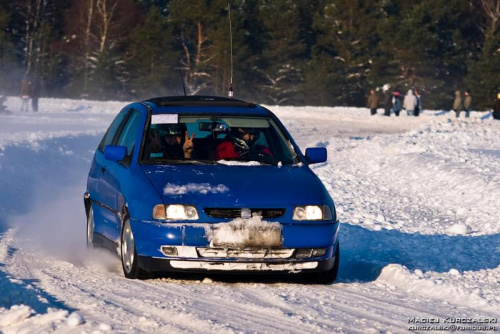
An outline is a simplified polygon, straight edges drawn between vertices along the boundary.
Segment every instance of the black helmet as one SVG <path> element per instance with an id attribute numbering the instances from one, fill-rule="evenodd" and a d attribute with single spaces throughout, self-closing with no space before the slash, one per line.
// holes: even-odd
<path id="1" fill-rule="evenodd" d="M 232 128 L 231 131 L 231 135 L 233 139 L 235 146 L 244 151 L 250 150 L 250 149 L 255 143 L 258 139 L 260 134 L 261 133 L 254 128 L 243 128 L 239 127 L 241 128 Z M 253 139 L 244 141 L 243 136 L 246 134 L 251 134 L 254 136 Z"/>
<path id="2" fill-rule="evenodd" d="M 184 136 L 184 135 L 187 130 L 187 126 L 183 123 L 180 123 L 176 124 L 164 124 L 158 127 L 158 131 L 160 136 Z"/>

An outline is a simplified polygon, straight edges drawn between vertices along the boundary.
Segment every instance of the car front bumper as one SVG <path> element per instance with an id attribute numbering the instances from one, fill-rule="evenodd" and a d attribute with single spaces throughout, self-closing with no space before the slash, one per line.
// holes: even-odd
<path id="1" fill-rule="evenodd" d="M 162 258 L 155 258 L 139 256 L 139 266 L 143 269 L 153 272 L 155 271 L 164 272 L 221 272 L 228 273 L 226 272 L 246 273 L 251 272 L 274 273 L 312 272 L 323 272 L 332 269 L 334 264 L 335 258 L 316 260 L 311 259 L 301 262 L 296 261 L 264 262 L 244 262 L 232 260 L 225 260 L 215 259 L 202 261 L 190 260 L 173 260 Z"/>
<path id="2" fill-rule="evenodd" d="M 207 271 L 234 272 L 278 272 L 327 271 L 333 267 L 335 250 L 338 242 L 339 222 L 303 223 L 281 224 L 281 238 L 280 245 L 257 245 L 237 247 L 214 245 L 211 237 L 215 226 L 221 224 L 174 224 L 131 220 L 131 224 L 134 235 L 136 249 L 140 267 L 149 271 L 166 271 L 203 272 Z"/>

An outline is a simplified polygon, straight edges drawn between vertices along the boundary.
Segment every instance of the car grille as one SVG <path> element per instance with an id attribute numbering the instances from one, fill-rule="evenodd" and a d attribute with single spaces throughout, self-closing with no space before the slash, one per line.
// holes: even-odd
<path id="1" fill-rule="evenodd" d="M 290 258 L 295 250 L 293 249 L 267 249 L 263 248 L 257 249 L 239 249 L 217 248 L 211 248 L 197 247 L 197 250 L 200 257 L 209 258 L 260 258 L 264 259 L 273 258 Z"/>
<path id="2" fill-rule="evenodd" d="M 213 218 L 227 218 L 231 219 L 235 218 L 239 218 L 242 216 L 241 209 L 227 208 L 205 208 L 204 210 L 207 215 Z M 251 209 L 252 217 L 255 213 L 263 218 L 278 218 L 284 215 L 285 209 Z"/>

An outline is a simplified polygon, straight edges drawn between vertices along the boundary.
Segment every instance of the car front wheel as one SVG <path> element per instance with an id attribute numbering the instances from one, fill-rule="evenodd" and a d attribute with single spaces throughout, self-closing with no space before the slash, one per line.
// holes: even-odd
<path id="1" fill-rule="evenodd" d="M 127 218 L 123 225 L 121 236 L 121 259 L 123 271 L 126 278 L 133 279 L 142 279 L 147 278 L 147 272 L 140 268 L 138 264 L 138 259 L 135 247 L 135 243 L 133 233 L 130 224 L 130 220 Z"/>

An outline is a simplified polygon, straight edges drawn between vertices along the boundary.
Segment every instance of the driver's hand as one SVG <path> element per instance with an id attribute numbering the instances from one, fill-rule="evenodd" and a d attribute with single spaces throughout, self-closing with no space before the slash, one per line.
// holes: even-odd
<path id="1" fill-rule="evenodd" d="M 194 139 L 196 134 L 195 131 L 189 138 L 188 133 L 188 131 L 186 131 L 185 134 L 185 138 L 183 146 L 184 156 L 184 158 L 190 158 L 194 148 L 193 139 Z"/>

